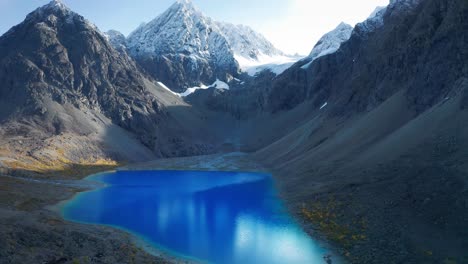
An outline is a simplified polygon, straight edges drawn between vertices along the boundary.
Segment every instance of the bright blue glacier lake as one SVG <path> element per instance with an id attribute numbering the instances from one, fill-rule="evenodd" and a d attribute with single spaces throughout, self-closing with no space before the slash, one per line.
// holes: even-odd
<path id="1" fill-rule="evenodd" d="M 251 263 L 299 263 L 324 263 L 323 256 L 328 252 L 305 233 L 288 213 L 278 197 L 270 175 L 258 173 L 175 171 L 118 171 L 89 177 L 88 180 L 105 183 L 105 187 L 81 193 L 63 205 L 62 212 L 65 219 L 76 222 L 112 226 L 130 232 L 158 249 L 174 255 L 207 263 L 221 263 L 225 264 L 238 263 L 246 264 Z"/>

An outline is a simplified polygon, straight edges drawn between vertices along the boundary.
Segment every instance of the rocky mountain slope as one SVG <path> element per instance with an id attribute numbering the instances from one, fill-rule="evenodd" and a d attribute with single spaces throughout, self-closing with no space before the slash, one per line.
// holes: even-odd
<path id="1" fill-rule="evenodd" d="M 73 12 L 59 1 L 53 1 L 28 15 L 24 22 L 14 27 L 0 38 L 0 111 L 2 151 L 10 150 L 12 158 L 3 162 L 24 166 L 62 158 L 67 162 L 107 159 L 118 160 L 144 160 L 160 156 L 188 155 L 204 153 L 210 149 L 210 145 L 193 139 L 198 137 L 193 131 L 188 131 L 186 126 L 199 129 L 203 133 L 201 117 L 177 96 L 166 90 L 140 71 L 138 67 L 131 58 L 115 50 L 104 35 L 93 25 L 81 16 Z"/>
<path id="2" fill-rule="evenodd" d="M 271 110 L 279 114 L 307 106 L 312 115 L 294 131 L 256 154 L 257 158 L 275 169 L 284 189 L 283 193 L 303 218 L 315 224 L 338 244 L 352 263 L 427 263 L 462 262 L 466 260 L 467 230 L 468 181 L 466 177 L 468 163 L 464 160 L 468 139 L 465 127 L 468 114 L 466 110 L 467 66 L 466 40 L 468 32 L 468 3 L 462 0 L 450 1 L 430 0 L 422 1 L 394 0 L 375 17 L 356 26 L 348 40 L 336 52 L 317 59 L 307 68 L 303 67 L 305 62 L 299 62 L 275 80 L 267 101 Z M 332 220 L 320 219 L 316 211 L 334 216 Z"/>

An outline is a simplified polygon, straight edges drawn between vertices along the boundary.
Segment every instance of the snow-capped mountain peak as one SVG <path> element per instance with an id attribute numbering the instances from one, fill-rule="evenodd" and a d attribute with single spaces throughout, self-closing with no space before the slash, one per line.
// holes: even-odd
<path id="1" fill-rule="evenodd" d="M 314 59 L 334 52 L 340 47 L 341 43 L 349 39 L 351 35 L 353 28 L 351 25 L 342 22 L 333 30 L 324 35 L 317 43 L 309 55 L 310 58 Z"/>
<path id="2" fill-rule="evenodd" d="M 163 54 L 170 53 L 182 53 L 196 55 L 202 57 L 209 55 L 208 48 L 213 25 L 212 21 L 197 9 L 195 7 L 190 0 L 178 0 L 166 11 L 150 22 L 141 26 L 128 36 L 129 47 L 132 53 L 136 54 L 147 53 Z"/>
<path id="3" fill-rule="evenodd" d="M 308 68 L 313 61 L 320 57 L 336 52 L 340 48 L 341 44 L 349 39 L 353 30 L 353 27 L 346 23 L 342 22 L 333 30 L 327 33 L 318 41 L 307 58 L 307 59 L 311 61 L 303 66 L 304 69 Z"/>
<path id="4" fill-rule="evenodd" d="M 202 55 L 199 57 L 205 57 L 209 51 L 210 44 L 214 44 L 218 48 L 211 53 L 219 53 L 221 47 L 224 51 L 225 55 L 232 54 L 251 59 L 258 60 L 260 55 L 275 56 L 284 55 L 281 51 L 277 49 L 262 35 L 256 32 L 249 27 L 242 25 L 234 25 L 229 23 L 217 22 L 206 16 L 196 7 L 191 0 L 177 0 L 169 9 L 152 21 L 141 26 L 128 37 L 130 50 L 135 53 L 147 53 L 184 52 L 189 54 Z M 217 43 L 212 43 L 215 39 Z M 156 35 L 160 38 L 155 39 Z"/>
<path id="5" fill-rule="evenodd" d="M 152 72 L 155 78 L 159 79 L 177 91 L 182 91 L 186 88 L 212 82 L 217 78 L 224 80 L 230 75 L 238 75 L 238 66 L 234 58 L 233 52 L 226 38 L 212 19 L 206 16 L 188 0 L 179 0 L 160 15 L 148 23 L 144 24 L 130 34 L 127 40 L 128 49 L 131 55 L 140 61 L 145 61 L 144 66 L 148 72 Z M 165 68 L 163 74 L 159 69 Z M 178 77 L 169 76 L 171 74 Z"/>
<path id="6" fill-rule="evenodd" d="M 45 6 L 49 7 L 63 9 L 68 9 L 68 7 L 60 0 L 53 0 L 47 5 Z"/>
<path id="7" fill-rule="evenodd" d="M 192 7 L 193 8 L 195 7 L 192 1 L 193 0 L 178 0 L 174 3 L 176 4 L 188 7 Z"/>
<path id="8" fill-rule="evenodd" d="M 187 88 L 213 82 L 217 78 L 223 81 L 227 81 L 233 76 L 238 75 L 240 61 L 235 58 L 258 61 L 265 56 L 278 56 L 284 54 L 274 47 L 265 37 L 246 26 L 217 22 L 206 16 L 189 0 L 177 0 L 170 8 L 148 23 L 142 25 L 129 35 L 127 39 L 127 46 L 130 54 L 142 63 L 148 72 L 153 72 L 155 78 L 160 79 L 178 92 Z M 174 75 L 174 71 L 180 74 L 175 82 L 173 76 L 166 76 L 171 71 Z M 168 69 L 161 73 L 163 67 Z"/>
<path id="9" fill-rule="evenodd" d="M 47 14 L 52 13 L 71 14 L 76 14 L 70 10 L 61 0 L 53 0 L 47 4 L 36 9 L 32 14 Z"/>
<path id="10" fill-rule="evenodd" d="M 201 14 L 201 11 L 197 8 L 196 7 L 191 0 L 178 0 L 168 9 L 176 9 L 180 10 L 188 15 L 193 13 L 197 13 Z"/>

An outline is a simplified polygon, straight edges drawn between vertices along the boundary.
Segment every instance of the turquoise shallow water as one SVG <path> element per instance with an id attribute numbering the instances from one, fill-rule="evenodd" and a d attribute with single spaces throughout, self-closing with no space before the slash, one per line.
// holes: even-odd
<path id="1" fill-rule="evenodd" d="M 62 209 L 63 216 L 68 220 L 87 223 L 109 225 L 129 231 L 159 248 L 164 248 L 172 253 L 210 263 L 260 263 L 264 264 L 273 263 L 324 263 L 323 257 L 327 252 L 306 235 L 287 213 L 281 201 L 277 196 L 270 175 L 254 173 L 219 172 L 169 171 L 119 171 L 95 176 L 88 179 L 105 183 L 106 187 L 82 193 L 64 205 Z"/>

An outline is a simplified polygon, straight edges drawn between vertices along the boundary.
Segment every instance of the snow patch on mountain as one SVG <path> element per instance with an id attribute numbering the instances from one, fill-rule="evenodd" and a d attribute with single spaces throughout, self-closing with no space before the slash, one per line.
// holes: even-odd
<path id="1" fill-rule="evenodd" d="M 210 86 L 218 89 L 224 89 L 229 90 L 229 88 L 230 88 L 228 84 L 218 79 Z"/>
<path id="2" fill-rule="evenodd" d="M 349 39 L 354 28 L 348 24 L 344 23 L 340 23 L 335 29 L 325 34 L 316 44 L 307 58 L 310 62 L 302 66 L 303 69 L 307 69 L 312 63 L 314 61 L 318 58 L 336 52 L 340 48 L 341 44 Z"/>
<path id="3" fill-rule="evenodd" d="M 203 90 L 211 88 L 222 89 L 229 90 L 230 86 L 226 83 L 217 79 L 212 85 L 208 86 L 202 84 L 201 86 L 188 88 L 185 92 L 181 93 L 178 93 L 179 96 L 184 97 L 185 97 L 196 92 L 198 90 Z"/>
<path id="4" fill-rule="evenodd" d="M 162 87 L 162 88 L 173 94 L 177 96 L 180 96 L 180 94 L 174 92 L 170 89 L 163 83 L 162 82 L 158 82 L 156 83 Z"/>
<path id="5" fill-rule="evenodd" d="M 282 55 L 270 56 L 262 53 L 257 56 L 257 59 L 250 59 L 236 54 L 235 58 L 238 62 L 240 66 L 242 71 L 250 75 L 250 76 L 254 76 L 259 73 L 265 70 L 269 70 L 277 75 L 281 74 L 299 60 L 303 58 L 303 56 L 292 56 Z"/>
<path id="6" fill-rule="evenodd" d="M 200 85 L 202 86 L 188 88 L 185 92 L 178 94 L 182 97 L 185 97 L 191 94 L 196 92 L 198 90 L 202 90 L 210 88 L 211 87 L 204 85 Z"/>

